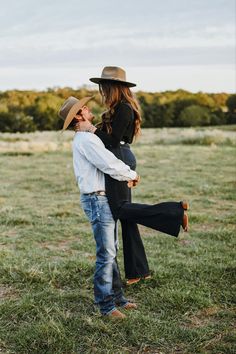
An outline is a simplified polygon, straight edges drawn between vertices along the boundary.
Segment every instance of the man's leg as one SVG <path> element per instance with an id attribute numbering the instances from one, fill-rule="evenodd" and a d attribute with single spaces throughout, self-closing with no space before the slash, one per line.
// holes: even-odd
<path id="1" fill-rule="evenodd" d="M 113 264 L 113 282 L 114 300 L 117 306 L 123 306 L 127 304 L 129 302 L 128 301 L 125 297 L 123 292 L 121 278 L 118 264 L 117 260 L 117 256 L 115 259 L 115 261 Z M 116 221 L 115 230 L 115 238 L 116 256 L 118 252 L 118 225 Z"/>
<path id="2" fill-rule="evenodd" d="M 92 225 L 94 233 L 94 237 L 96 242 L 96 266 L 94 276 L 94 289 L 95 301 L 99 306 L 102 314 L 108 314 L 115 310 L 114 294 L 113 285 L 113 265 L 115 261 L 116 251 L 114 245 L 114 222 L 106 222 L 106 226 L 101 222 L 97 222 Z"/>
<path id="3" fill-rule="evenodd" d="M 109 314 L 116 310 L 114 299 L 113 280 L 113 270 L 117 267 L 115 266 L 116 260 L 115 231 L 115 222 L 112 216 L 107 200 L 106 196 L 99 196 L 95 195 L 89 196 L 82 195 L 81 200 L 82 206 L 92 225 L 94 236 L 96 243 L 96 267 L 94 277 L 94 287 L 95 301 L 99 306 L 102 314 Z"/>

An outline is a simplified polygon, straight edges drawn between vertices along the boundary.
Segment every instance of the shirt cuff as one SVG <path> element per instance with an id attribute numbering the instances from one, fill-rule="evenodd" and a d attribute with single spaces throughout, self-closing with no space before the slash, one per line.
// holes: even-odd
<path id="1" fill-rule="evenodd" d="M 132 180 L 136 179 L 138 175 L 137 174 L 135 171 L 131 170 L 130 173 L 130 177 L 131 175 L 130 179 Z"/>

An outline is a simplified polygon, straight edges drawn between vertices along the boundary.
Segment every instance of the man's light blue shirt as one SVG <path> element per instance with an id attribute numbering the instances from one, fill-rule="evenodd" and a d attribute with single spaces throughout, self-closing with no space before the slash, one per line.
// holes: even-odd
<path id="1" fill-rule="evenodd" d="M 98 191 L 105 191 L 105 181 L 104 174 L 108 174 L 113 178 L 120 181 L 127 181 L 135 179 L 137 176 L 136 172 L 130 169 L 130 167 L 123 163 L 121 160 L 117 159 L 113 153 L 106 149 L 102 141 L 94 134 L 87 132 L 76 132 L 73 141 L 73 162 L 75 177 L 81 193 L 90 193 Z"/>

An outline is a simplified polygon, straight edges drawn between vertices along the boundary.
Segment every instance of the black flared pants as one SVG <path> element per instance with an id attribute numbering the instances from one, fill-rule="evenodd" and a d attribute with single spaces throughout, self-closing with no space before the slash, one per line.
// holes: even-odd
<path id="1" fill-rule="evenodd" d="M 131 220 L 121 219 L 122 240 L 123 244 L 123 251 L 125 275 L 126 278 L 135 278 L 145 276 L 149 274 L 149 268 L 147 259 L 144 247 L 139 231 L 137 224 Z M 105 176 L 106 184 L 106 192 L 111 209 L 116 220 L 118 218 L 117 215 L 118 207 L 122 204 L 124 200 L 131 203 L 131 189 L 127 187 L 127 183 L 119 182 L 114 180 L 108 176 Z M 125 144 L 116 149 L 111 150 L 114 154 L 128 165 L 130 166 L 132 170 L 136 170 L 136 160 L 134 155 L 130 149 L 129 145 Z M 113 191 L 115 187 L 117 193 Z M 122 193 L 120 194 L 120 190 Z"/>
<path id="2" fill-rule="evenodd" d="M 173 236 L 177 237 L 180 231 L 180 229 L 183 219 L 184 210 L 181 202 L 164 202 L 152 205 L 124 202 L 120 208 L 118 214 L 119 219 L 134 222 L 167 234 Z"/>
<path id="3" fill-rule="evenodd" d="M 148 275 L 150 273 L 147 259 L 143 243 L 140 234 L 136 221 L 130 219 L 122 218 L 122 215 L 120 219 L 122 232 L 123 249 L 124 263 L 125 275 L 127 279 L 142 277 Z M 131 192 L 129 189 L 130 195 L 129 201 L 131 204 Z M 124 211 L 120 214 L 123 215 Z"/>
<path id="4" fill-rule="evenodd" d="M 149 274 L 149 269 L 144 247 L 138 228 L 137 223 L 164 233 L 177 237 L 179 233 L 183 218 L 184 211 L 181 202 L 167 202 L 151 205 L 135 203 L 131 203 L 131 191 L 127 186 L 127 182 L 120 182 L 112 178 L 108 175 L 105 175 L 106 192 L 108 200 L 113 216 L 115 220 L 120 219 L 122 228 L 123 249 L 125 274 L 126 278 L 132 278 L 141 277 Z M 117 157 L 134 169 L 136 164 L 135 158 L 130 149 L 128 144 L 111 150 Z"/>

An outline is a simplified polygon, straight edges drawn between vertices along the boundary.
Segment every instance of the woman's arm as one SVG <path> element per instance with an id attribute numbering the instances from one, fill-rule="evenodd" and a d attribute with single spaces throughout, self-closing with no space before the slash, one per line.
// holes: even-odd
<path id="1" fill-rule="evenodd" d="M 112 122 L 112 133 L 110 134 L 98 129 L 94 133 L 102 140 L 106 147 L 107 146 L 117 147 L 122 139 L 127 128 L 129 124 L 133 123 L 134 116 L 132 108 L 127 104 L 122 102 L 118 106 L 113 119 Z"/>

